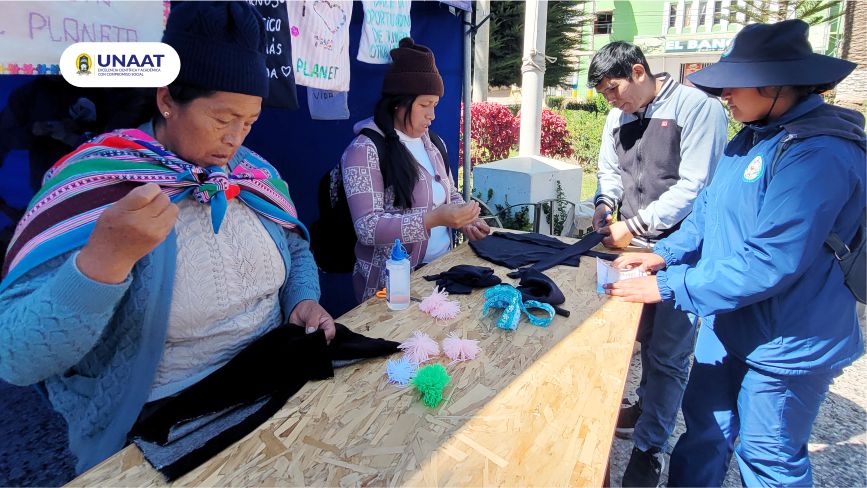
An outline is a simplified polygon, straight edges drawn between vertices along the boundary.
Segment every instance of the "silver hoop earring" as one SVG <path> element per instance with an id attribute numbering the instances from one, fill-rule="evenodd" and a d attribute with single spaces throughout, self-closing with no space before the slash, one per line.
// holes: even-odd
<path id="1" fill-rule="evenodd" d="M 167 118 L 170 116 L 170 112 L 166 111 L 162 113 L 164 114 L 163 115 Z"/>

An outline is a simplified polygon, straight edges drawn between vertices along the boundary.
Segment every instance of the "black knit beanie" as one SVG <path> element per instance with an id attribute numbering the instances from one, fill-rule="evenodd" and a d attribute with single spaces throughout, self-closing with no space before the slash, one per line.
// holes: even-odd
<path id="1" fill-rule="evenodd" d="M 443 96 L 444 92 L 443 81 L 437 69 L 432 51 L 426 46 L 416 44 L 408 37 L 401 40 L 398 48 L 390 50 L 392 62 L 388 71 L 385 76 L 381 92 L 386 95 L 430 95 Z"/>
<path id="2" fill-rule="evenodd" d="M 176 49 L 182 64 L 176 81 L 211 90 L 232 92 L 264 97 L 268 95 L 269 82 L 265 60 L 265 37 L 262 31 L 263 21 L 261 16 L 249 3 L 240 1 L 216 2 L 189 1 L 172 7 L 162 41 Z"/>

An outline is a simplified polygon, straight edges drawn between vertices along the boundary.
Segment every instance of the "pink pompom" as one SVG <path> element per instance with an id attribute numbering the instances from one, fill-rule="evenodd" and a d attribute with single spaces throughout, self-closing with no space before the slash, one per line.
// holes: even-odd
<path id="1" fill-rule="evenodd" d="M 450 320 L 456 318 L 460 312 L 460 305 L 458 301 L 448 299 L 448 292 L 435 287 L 431 295 L 423 299 L 418 308 L 438 320 Z"/>
<path id="2" fill-rule="evenodd" d="M 455 332 L 451 332 L 443 341 L 442 348 L 446 355 L 455 362 L 458 362 L 475 359 L 481 351 L 477 340 L 461 339 Z"/>
<path id="3" fill-rule="evenodd" d="M 413 363 L 417 365 L 421 364 L 440 354 L 440 349 L 438 343 L 425 333 L 419 331 L 415 331 L 412 336 L 399 345 L 399 348 L 404 350 L 405 356 Z"/>

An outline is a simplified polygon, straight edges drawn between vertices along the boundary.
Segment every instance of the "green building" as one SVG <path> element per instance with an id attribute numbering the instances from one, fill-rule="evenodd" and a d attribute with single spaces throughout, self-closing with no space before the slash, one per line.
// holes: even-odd
<path id="1" fill-rule="evenodd" d="M 593 53 L 609 42 L 622 40 L 634 43 L 643 50 L 653 73 L 667 72 L 683 82 L 686 75 L 716 61 L 740 29 L 752 21 L 740 13 L 735 14 L 734 22 L 729 22 L 734 4 L 739 4 L 738 0 L 675 0 L 671 1 L 649 0 L 620 1 L 616 0 L 587 1 L 583 6 L 585 16 L 593 21 L 585 23 L 582 48 L 574 53 L 579 71 L 573 76 L 572 96 L 580 98 L 592 96 L 593 90 L 587 89 L 587 72 Z M 834 55 L 838 47 L 842 22 L 840 18 L 811 27 L 810 40 L 815 52 Z M 796 2 L 790 2 L 788 18 L 794 17 Z M 774 10 L 778 9 L 779 1 L 769 1 L 769 7 Z M 833 14 L 843 6 L 838 5 L 829 13 Z"/>

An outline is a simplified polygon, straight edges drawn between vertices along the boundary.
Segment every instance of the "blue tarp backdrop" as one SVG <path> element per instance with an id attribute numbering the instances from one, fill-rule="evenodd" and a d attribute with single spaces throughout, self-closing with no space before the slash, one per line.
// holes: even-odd
<path id="1" fill-rule="evenodd" d="M 337 121 L 314 121 L 308 111 L 306 87 L 298 87 L 299 111 L 266 108 L 245 143 L 276 166 L 288 183 L 302 221 L 310 226 L 318 217 L 316 189 L 320 178 L 337 163 L 344 149 L 354 136 L 352 128 L 356 122 L 372 115 L 387 65 L 366 64 L 356 60 L 364 15 L 361 2 L 355 2 L 350 27 L 351 78 L 348 99 L 350 119 Z M 458 161 L 458 145 L 463 67 L 463 40 L 462 11 L 454 15 L 447 6 L 438 2 L 414 1 L 411 7 L 412 35 L 417 42 L 433 49 L 445 86 L 445 95 L 440 102 L 433 127 L 445 140 L 450 157 L 453 175 L 457 175 Z M 30 196 L 27 155 L 24 151 L 11 151 L 6 157 L 0 169 L 0 194 L 11 206 L 24 207 Z M 336 317 L 354 305 L 349 274 L 321 276 L 323 292 L 322 304 Z M 36 78 L 31 76 L 0 76 L 0 107 L 5 107 L 10 91 Z M 12 224 L 0 215 L 0 230 Z"/>

